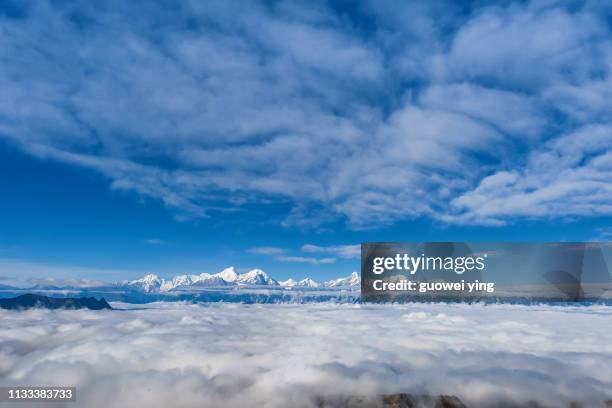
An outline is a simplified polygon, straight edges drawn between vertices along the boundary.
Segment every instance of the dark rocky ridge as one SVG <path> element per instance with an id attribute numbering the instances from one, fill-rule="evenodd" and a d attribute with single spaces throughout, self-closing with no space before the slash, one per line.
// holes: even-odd
<path id="1" fill-rule="evenodd" d="M 14 310 L 18 310 L 34 308 L 59 309 L 82 309 L 84 308 L 94 310 L 113 309 L 103 297 L 99 300 L 93 297 L 84 298 L 54 298 L 46 296 L 34 294 L 24 294 L 14 298 L 0 299 L 0 308 Z"/>
<path id="2" fill-rule="evenodd" d="M 317 397 L 315 403 L 318 408 L 468 408 L 455 396 L 441 395 L 436 397 L 427 395 L 420 395 L 416 396 L 403 393 L 395 394 L 372 396 L 337 396 Z"/>
<path id="3" fill-rule="evenodd" d="M 315 405 L 319 408 L 559 408 L 563 407 L 572 408 L 586 408 L 593 405 L 584 405 L 578 402 L 573 402 L 569 404 L 560 404 L 554 407 L 541 404 L 535 401 L 527 401 L 523 403 L 518 403 L 500 402 L 485 404 L 479 404 L 475 406 L 464 404 L 457 396 L 443 395 L 436 396 L 424 395 L 414 395 L 403 393 L 393 394 L 371 396 L 345 396 L 341 395 L 320 397 L 315 398 Z M 612 408 L 612 400 L 605 400 L 602 405 L 596 405 L 608 408 Z"/>

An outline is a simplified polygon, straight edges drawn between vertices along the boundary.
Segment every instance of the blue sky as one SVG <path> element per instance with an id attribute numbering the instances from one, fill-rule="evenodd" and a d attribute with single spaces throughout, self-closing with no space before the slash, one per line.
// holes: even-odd
<path id="1" fill-rule="evenodd" d="M 259 266 L 278 279 L 310 276 L 318 280 L 344 275 L 359 268 L 356 245 L 363 241 L 506 241 L 609 240 L 612 236 L 612 39 L 611 35 L 612 7 L 606 2 L 405 2 L 383 1 L 339 2 L 146 2 L 3 1 L 0 5 L 0 271 L 3 281 L 44 277 L 114 280 L 155 272 L 165 277 L 180 273 L 214 272 L 232 264 L 242 270 Z"/>

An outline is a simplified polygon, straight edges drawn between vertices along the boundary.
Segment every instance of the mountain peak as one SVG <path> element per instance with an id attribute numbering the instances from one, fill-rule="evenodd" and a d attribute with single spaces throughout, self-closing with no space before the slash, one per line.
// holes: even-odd
<path id="1" fill-rule="evenodd" d="M 243 284 L 262 285 L 279 285 L 279 283 L 268 275 L 267 273 L 260 269 L 253 269 L 243 274 L 239 275 L 236 281 Z"/>
<path id="2" fill-rule="evenodd" d="M 319 286 L 319 283 L 310 278 L 306 278 L 297 282 L 296 286 L 304 287 L 308 287 L 315 288 Z"/>
<path id="3" fill-rule="evenodd" d="M 227 282 L 234 282 L 238 279 L 238 275 L 235 270 L 236 269 L 232 266 L 231 266 L 218 273 L 212 276 L 218 277 L 222 279 Z"/>
<path id="4" fill-rule="evenodd" d="M 147 274 L 142 278 L 134 280 L 128 282 L 128 285 L 140 286 L 144 292 L 150 292 L 158 289 L 164 284 L 164 280 L 159 278 L 156 274 Z"/>
<path id="5" fill-rule="evenodd" d="M 279 281 L 279 285 L 283 286 L 284 287 L 292 287 L 296 285 L 297 283 L 298 282 L 291 278 L 288 279 L 284 281 Z"/>
<path id="6" fill-rule="evenodd" d="M 348 277 L 340 278 L 328 281 L 324 283 L 324 286 L 329 287 L 355 286 L 359 286 L 361 283 L 360 275 L 356 272 L 352 272 Z"/>
<path id="7" fill-rule="evenodd" d="M 159 282 L 161 281 L 159 277 L 155 274 L 148 274 L 143 277 L 139 279 L 135 280 L 135 282 L 152 283 Z"/>

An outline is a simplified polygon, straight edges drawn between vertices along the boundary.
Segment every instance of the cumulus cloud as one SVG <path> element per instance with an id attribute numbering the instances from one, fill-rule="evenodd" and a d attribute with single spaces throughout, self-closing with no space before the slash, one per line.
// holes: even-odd
<path id="1" fill-rule="evenodd" d="M 170 8 L 164 3 L 111 2 L 102 7 L 85 1 L 66 3 L 43 1 L 16 3 L 0 15 L 0 57 L 4 62 L 0 78 L 0 136 L 37 157 L 95 169 L 108 179 L 111 188 L 129 191 L 164 202 L 180 219 L 206 217 L 209 213 L 268 202 L 291 203 L 282 225 L 318 225 L 341 220 L 358 229 L 423 216 L 446 222 L 500 224 L 519 218 L 582 217 L 612 214 L 612 194 L 601 180 L 611 178 L 609 160 L 612 43 L 609 22 L 612 11 L 604 2 L 526 2 L 489 5 L 479 2 L 461 9 L 451 1 L 443 6 L 420 2 L 368 1 L 344 11 L 327 2 L 209 2 L 205 7 L 192 2 Z M 588 152 L 572 141 L 579 139 L 589 147 Z M 554 166 L 542 167 L 552 157 Z"/>
<path id="2" fill-rule="evenodd" d="M 581 128 L 574 132 L 559 137 L 544 144 L 541 148 L 535 149 L 529 154 L 525 165 L 512 171 L 500 171 L 484 178 L 474 190 L 469 191 L 454 199 L 452 204 L 457 208 L 468 209 L 460 217 L 463 221 L 502 223 L 508 218 L 521 216 L 542 217 L 552 213 L 561 216 L 592 215 L 605 215 L 612 211 L 610 196 L 612 188 L 609 182 L 612 172 L 612 127 L 598 125 Z"/>
<path id="3" fill-rule="evenodd" d="M 193 407 L 293 406 L 315 408 L 315 396 L 372 395 L 380 393 L 454 394 L 469 405 L 490 406 L 535 401 L 552 406 L 568 406 L 572 400 L 594 407 L 612 397 L 612 339 L 608 324 L 612 316 L 608 307 L 552 307 L 548 306 L 411 304 L 407 305 L 346 305 L 326 304 L 294 305 L 252 305 L 159 303 L 142 307 L 114 304 L 131 310 L 101 311 L 0 311 L 0 379 L 3 385 L 72 385 L 77 387 L 77 400 L 80 407 L 170 406 Z"/>

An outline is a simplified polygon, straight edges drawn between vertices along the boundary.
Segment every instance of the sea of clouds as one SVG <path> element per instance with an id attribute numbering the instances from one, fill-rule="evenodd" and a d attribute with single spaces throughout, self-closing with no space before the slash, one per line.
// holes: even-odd
<path id="1" fill-rule="evenodd" d="M 588 406 L 604 406 L 603 401 L 612 399 L 612 308 L 603 306 L 582 307 L 444 304 L 373 305 L 332 304 L 277 305 L 207 304 L 161 303 L 139 306 L 116 303 L 113 311 L 64 310 L 0 311 L 0 385 L 60 385 L 77 387 L 77 404 L 67 402 L 64 406 L 95 407 L 314 407 L 318 396 L 351 395 L 374 395 L 384 393 L 453 394 L 470 406 L 498 406 L 503 403 L 524 403 L 532 399 L 556 408 L 577 400 Z"/>

